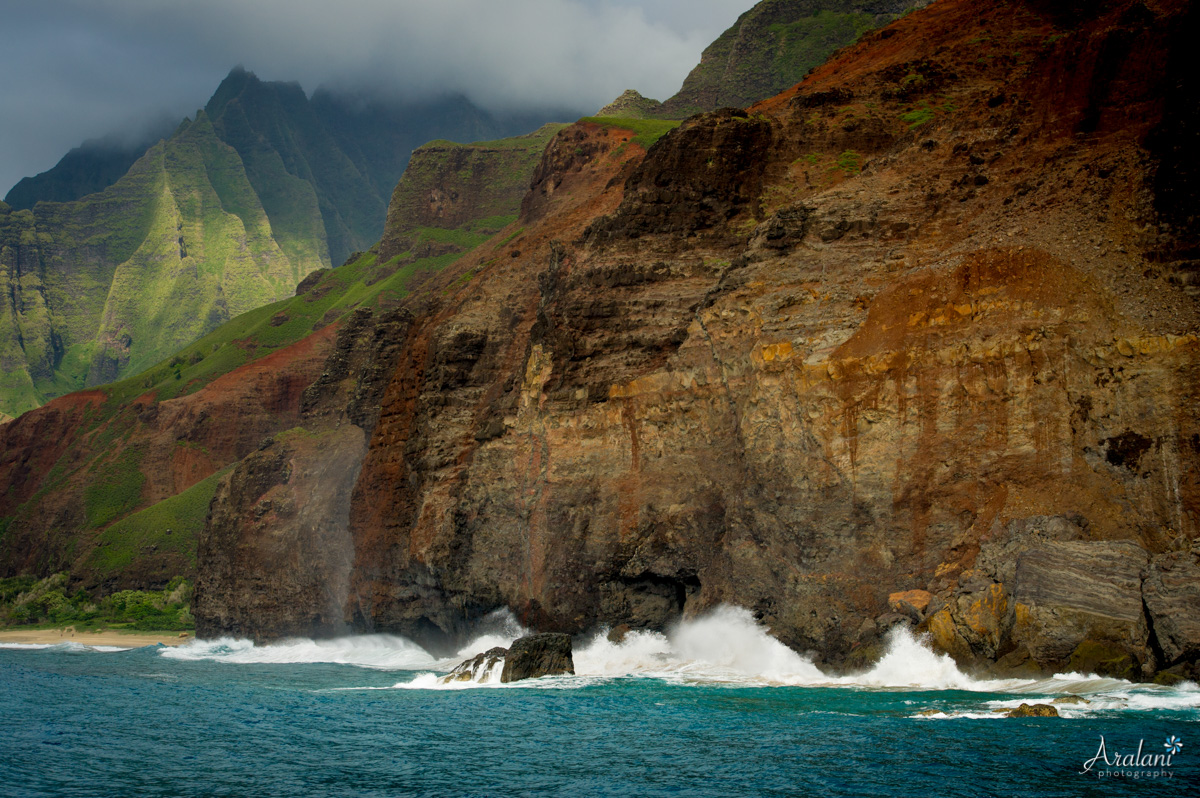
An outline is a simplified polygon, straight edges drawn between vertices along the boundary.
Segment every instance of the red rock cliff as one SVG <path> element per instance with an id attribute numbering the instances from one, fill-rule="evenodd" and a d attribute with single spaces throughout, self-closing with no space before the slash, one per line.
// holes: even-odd
<path id="1" fill-rule="evenodd" d="M 1194 81 L 1181 69 L 1197 18 L 1188 2 L 1067 3 L 941 0 L 845 50 L 794 89 L 745 111 L 721 111 L 692 118 L 645 154 L 616 130 L 580 124 L 557 134 L 543 158 L 514 239 L 486 247 L 410 302 L 411 319 L 391 337 L 386 356 L 362 356 L 380 384 L 377 409 L 360 418 L 365 453 L 348 504 L 338 504 L 338 564 L 268 549 L 269 530 L 248 525 L 273 487 L 239 497 L 237 513 L 214 505 L 210 539 L 237 539 L 240 554 L 198 587 L 197 618 L 208 633 L 229 629 L 269 636 L 305 612 L 239 614 L 236 600 L 267 574 L 338 585 L 320 608 L 358 629 L 452 638 L 483 613 L 505 604 L 538 629 L 575 632 L 602 623 L 655 627 L 726 601 L 747 606 L 783 641 L 833 664 L 868 660 L 889 625 L 916 624 L 959 659 L 1140 674 L 1192 667 L 1200 653 L 1199 613 L 1200 383 L 1197 306 Z"/>

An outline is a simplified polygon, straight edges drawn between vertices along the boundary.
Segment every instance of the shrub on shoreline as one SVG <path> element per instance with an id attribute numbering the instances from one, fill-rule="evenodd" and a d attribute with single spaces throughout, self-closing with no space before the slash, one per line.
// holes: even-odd
<path id="1" fill-rule="evenodd" d="M 192 584 L 182 577 L 176 577 L 161 591 L 127 590 L 96 598 L 81 588 L 70 594 L 67 574 L 61 573 L 40 580 L 28 575 L 0 579 L 0 626 L 57 625 L 71 624 L 84 628 L 115 626 L 144 631 L 188 631 L 195 627 L 190 610 Z"/>

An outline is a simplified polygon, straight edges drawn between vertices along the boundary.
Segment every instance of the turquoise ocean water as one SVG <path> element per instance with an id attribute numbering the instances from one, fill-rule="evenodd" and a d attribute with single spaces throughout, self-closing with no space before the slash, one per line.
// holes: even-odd
<path id="1" fill-rule="evenodd" d="M 894 636 L 888 655 L 868 673 L 833 679 L 766 635 L 742 609 L 726 608 L 662 635 L 637 632 L 616 645 L 601 635 L 576 642 L 576 675 L 501 686 L 485 673 L 478 682 L 449 686 L 437 679 L 460 659 L 522 633 L 506 618 L 454 657 L 438 660 L 403 638 L 376 636 L 327 641 L 300 640 L 260 647 L 239 640 L 199 641 L 180 648 L 96 649 L 76 645 L 0 647 L 0 796 L 803 796 L 961 796 L 1200 795 L 1200 687 L 1163 688 L 1069 673 L 1045 680 L 984 681 L 970 678 L 907 634 Z M 1061 718 L 1009 719 L 994 710 L 1075 696 L 1087 703 L 1059 703 Z"/>

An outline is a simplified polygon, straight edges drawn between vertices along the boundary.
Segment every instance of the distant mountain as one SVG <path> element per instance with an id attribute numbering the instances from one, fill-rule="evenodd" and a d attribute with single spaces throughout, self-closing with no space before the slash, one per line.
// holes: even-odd
<path id="1" fill-rule="evenodd" d="M 222 82 L 204 110 L 159 142 L 145 145 L 129 165 L 133 148 L 110 141 L 78 147 L 49 172 L 24 180 L 9 193 L 17 199 L 0 210 L 0 414 L 17 415 L 63 393 L 124 377 L 164 358 L 239 313 L 291 295 L 296 283 L 311 271 L 339 264 L 381 238 L 389 200 L 414 148 L 434 138 L 491 139 L 535 129 L 552 117 L 573 118 L 571 111 L 493 115 L 456 96 L 409 104 L 323 90 L 309 98 L 297 83 L 265 82 L 239 67 Z"/>
<path id="2" fill-rule="evenodd" d="M 409 102 L 353 92 L 318 89 L 309 98 L 297 82 L 265 82 L 242 67 L 235 67 L 221 83 L 204 109 L 221 140 L 236 149 L 274 227 L 304 227 L 308 204 L 315 200 L 323 223 L 329 257 L 336 266 L 353 252 L 367 248 L 380 239 L 389 198 L 414 148 L 436 138 L 467 142 L 521 135 L 551 121 L 568 121 L 581 115 L 585 109 L 557 109 L 529 112 L 489 112 L 458 95 Z M 91 140 L 72 150 L 51 170 L 19 181 L 4 199 L 14 209 L 32 209 L 38 201 L 71 202 L 115 184 L 136 161 L 174 128 L 158 126 L 132 143 L 115 136 Z"/>
<path id="3" fill-rule="evenodd" d="M 51 169 L 32 177 L 24 177 L 8 193 L 4 201 L 15 209 L 32 209 L 37 201 L 69 202 L 103 190 L 118 181 L 148 149 L 161 139 L 170 135 L 179 122 L 177 121 L 154 125 L 140 135 L 129 137 L 114 135 L 89 140 L 69 152 Z"/>
<path id="4" fill-rule="evenodd" d="M 677 94 L 660 104 L 629 91 L 599 115 L 678 119 L 723 107 L 743 107 L 773 96 L 799 82 L 808 71 L 824 62 L 836 50 L 854 42 L 865 32 L 887 24 L 909 10 L 926 6 L 929 0 L 763 0 L 746 12 L 702 53 L 701 62 L 692 71 Z"/>
<path id="5" fill-rule="evenodd" d="M 235 315 L 289 295 L 304 275 L 328 262 L 319 217 L 313 207 L 309 225 L 275 233 L 235 150 L 219 140 L 209 118 L 203 113 L 148 150 L 116 184 L 72 203 L 39 203 L 30 211 L 0 206 L 0 411 L 16 415 L 51 397 L 141 370 Z"/>
<path id="6" fill-rule="evenodd" d="M 524 134 L 549 121 L 568 121 L 579 116 L 575 111 L 494 115 L 475 106 L 461 95 L 413 103 L 402 103 L 318 89 L 309 100 L 297 83 L 264 82 L 239 67 L 224 80 L 206 107 L 220 138 L 235 148 L 246 163 L 248 175 L 271 217 L 293 220 L 297 211 L 293 206 L 298 192 L 316 200 L 323 222 L 332 264 L 337 265 L 355 251 L 367 249 L 381 238 L 389 199 L 415 148 L 435 138 L 467 142 Z M 308 183 L 309 189 L 298 186 L 297 180 Z"/>

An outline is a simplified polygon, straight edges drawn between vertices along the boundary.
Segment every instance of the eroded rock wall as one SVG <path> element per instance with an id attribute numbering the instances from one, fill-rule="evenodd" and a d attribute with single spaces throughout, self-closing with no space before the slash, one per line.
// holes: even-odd
<path id="1" fill-rule="evenodd" d="M 694 117 L 642 155 L 613 131 L 584 124 L 566 129 L 551 142 L 522 208 L 523 233 L 464 260 L 419 298 L 398 349 L 353 491 L 346 527 L 353 547 L 343 619 L 353 627 L 448 643 L 487 611 L 506 605 L 540 631 L 578 632 L 603 623 L 657 628 L 725 602 L 748 606 L 782 641 L 831 665 L 869 661 L 891 624 L 911 624 L 963 661 L 1040 669 L 1075 667 L 1138 677 L 1196 661 L 1194 577 L 1200 489 L 1200 340 L 1196 296 L 1184 258 L 1194 232 L 1163 223 L 1153 203 L 1158 163 L 1147 148 L 1162 115 L 1162 74 L 1172 62 L 1170 31 L 1187 4 L 1113 3 L 1068 23 L 1036 5 L 943 1 L 868 36 L 793 90 L 745 111 Z M 923 607 L 888 600 L 894 594 L 921 595 Z M 269 613 L 252 630 L 277 633 Z"/>

